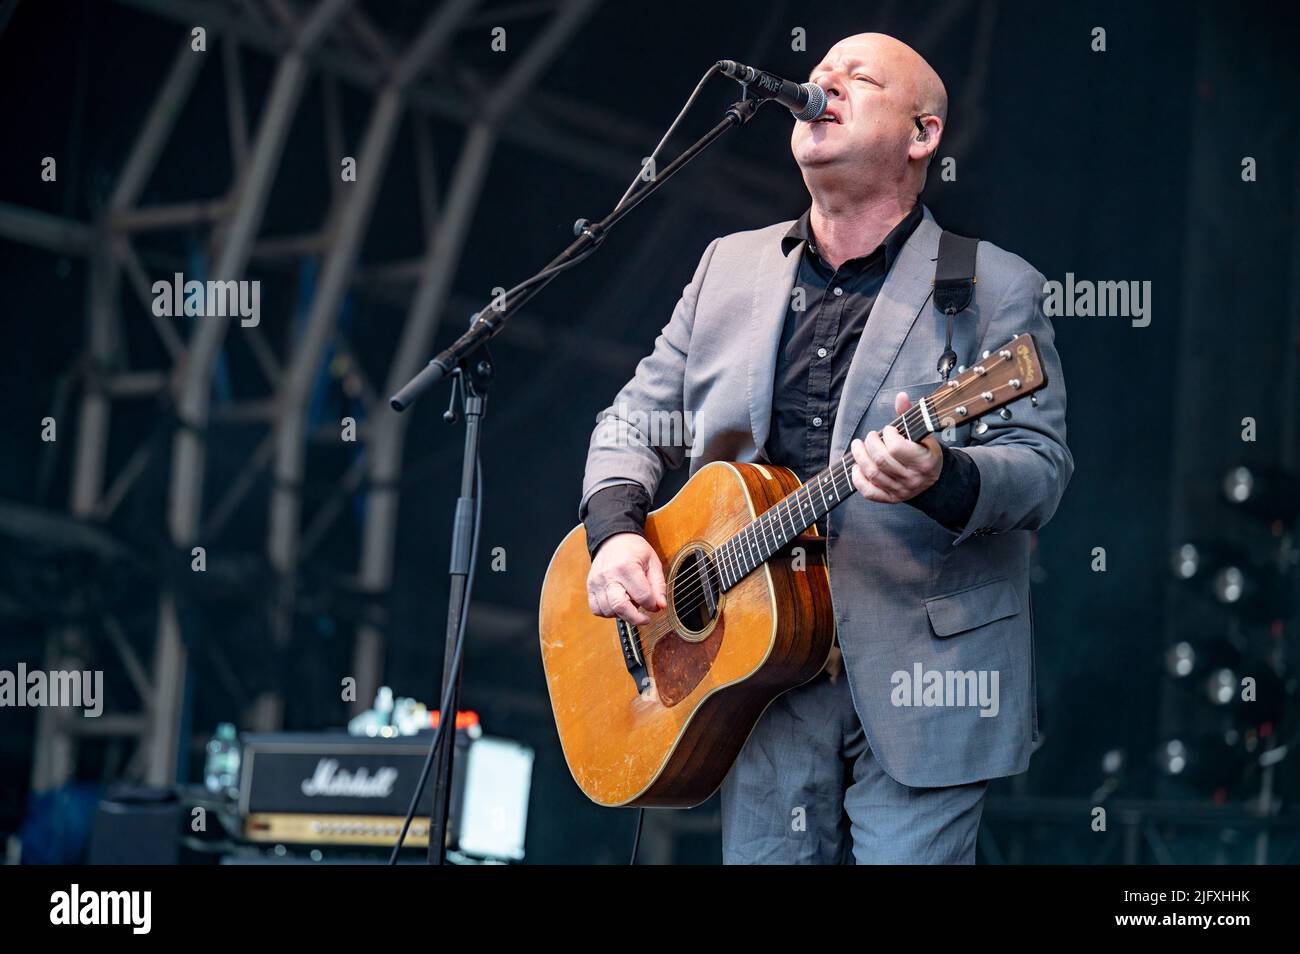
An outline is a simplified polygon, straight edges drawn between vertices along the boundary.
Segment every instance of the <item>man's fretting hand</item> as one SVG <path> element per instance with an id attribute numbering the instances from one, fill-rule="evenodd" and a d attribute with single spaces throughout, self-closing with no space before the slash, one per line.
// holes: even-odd
<path id="1" fill-rule="evenodd" d="M 867 500 L 886 503 L 898 503 L 912 499 L 930 487 L 938 480 L 943 464 L 942 450 L 933 434 L 928 435 L 920 444 L 908 439 L 891 425 L 879 432 L 871 431 L 864 440 L 854 439 L 849 446 L 855 461 L 851 479 L 855 488 Z M 900 416 L 911 407 L 912 403 L 905 392 L 899 392 L 895 399 L 895 410 Z"/>

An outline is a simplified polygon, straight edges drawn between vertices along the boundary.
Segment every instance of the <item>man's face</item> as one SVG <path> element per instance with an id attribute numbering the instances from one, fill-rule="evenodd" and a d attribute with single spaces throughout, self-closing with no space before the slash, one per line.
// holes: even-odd
<path id="1" fill-rule="evenodd" d="M 806 175 L 832 170 L 850 172 L 859 167 L 863 175 L 879 174 L 891 176 L 906 165 L 909 143 L 917 134 L 912 118 L 916 102 L 916 91 L 897 52 L 875 37 L 853 37 L 834 45 L 809 78 L 827 91 L 828 109 L 822 119 L 812 123 L 796 122 L 791 139 L 792 154 Z"/>

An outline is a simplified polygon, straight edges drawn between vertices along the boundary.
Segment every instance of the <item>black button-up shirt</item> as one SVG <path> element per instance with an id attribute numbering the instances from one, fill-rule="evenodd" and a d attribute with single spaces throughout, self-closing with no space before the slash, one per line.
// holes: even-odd
<path id="1" fill-rule="evenodd" d="M 924 216 L 919 202 L 870 254 L 832 268 L 819 254 L 806 211 L 781 240 L 784 253 L 801 241 L 805 244 L 778 347 L 770 430 L 763 454 L 773 464 L 790 468 L 806 480 L 829 465 L 831 436 L 844 382 L 870 312 L 889 272 L 905 244 Z M 979 491 L 979 473 L 970 457 L 943 444 L 944 462 L 938 482 L 908 502 L 953 531 L 961 528 L 972 514 Z M 584 519 L 591 554 L 609 537 L 620 532 L 640 532 L 651 500 L 639 484 L 614 485 L 591 496 Z M 909 395 L 914 401 L 925 395 Z"/>
<path id="2" fill-rule="evenodd" d="M 782 239 L 782 248 L 787 255 L 798 242 L 805 243 L 778 347 L 770 431 L 764 452 L 771 463 L 793 469 L 804 481 L 829 466 L 831 435 L 844 383 L 861 335 L 887 274 L 923 216 L 918 202 L 875 250 L 865 256 L 845 261 L 836 269 L 821 259 L 806 211 Z"/>

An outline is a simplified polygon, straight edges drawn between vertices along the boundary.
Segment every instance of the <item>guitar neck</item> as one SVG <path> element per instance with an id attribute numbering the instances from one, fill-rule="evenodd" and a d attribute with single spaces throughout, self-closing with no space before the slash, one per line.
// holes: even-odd
<path id="1" fill-rule="evenodd" d="M 851 480 L 851 470 L 854 465 L 853 455 L 847 454 L 778 502 L 715 550 L 713 560 L 724 592 L 728 590 L 856 492 Z M 891 422 L 902 434 L 912 411 Z M 925 435 L 918 433 L 917 440 Z"/>
<path id="2" fill-rule="evenodd" d="M 1018 335 L 996 352 L 985 352 L 980 364 L 959 371 L 959 375 L 891 421 L 899 433 L 916 442 L 949 427 L 966 424 L 1037 391 L 1046 384 L 1035 342 L 1030 334 Z M 755 519 L 714 551 L 713 562 L 723 592 L 731 588 L 856 492 L 851 480 L 852 454 L 846 454 Z"/>

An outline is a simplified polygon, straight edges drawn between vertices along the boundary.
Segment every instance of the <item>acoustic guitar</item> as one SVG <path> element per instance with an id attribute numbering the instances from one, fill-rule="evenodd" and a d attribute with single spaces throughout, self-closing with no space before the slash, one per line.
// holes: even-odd
<path id="1" fill-rule="evenodd" d="M 707 799 L 720 785 L 763 711 L 777 696 L 813 678 L 823 669 L 833 644 L 834 619 L 824 543 L 814 525 L 831 510 L 857 494 L 851 482 L 852 455 L 848 454 L 803 484 L 791 470 L 760 463 L 713 462 L 702 467 L 670 502 L 648 516 L 643 532 L 665 567 L 667 606 L 643 626 L 592 615 L 584 585 L 591 565 L 583 526 L 575 527 L 562 541 L 549 564 L 540 599 L 540 645 L 550 699 L 565 758 L 577 785 L 592 801 L 605 806 L 689 807 Z M 891 423 L 913 441 L 972 421 L 1032 394 L 1046 384 L 1035 340 L 1025 333 L 958 374 Z"/>

